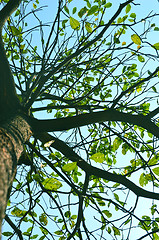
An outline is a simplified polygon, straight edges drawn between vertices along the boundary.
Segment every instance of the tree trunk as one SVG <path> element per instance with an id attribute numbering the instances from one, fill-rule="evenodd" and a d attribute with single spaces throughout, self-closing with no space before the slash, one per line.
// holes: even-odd
<path id="1" fill-rule="evenodd" d="M 30 137 L 32 133 L 31 128 L 27 121 L 22 116 L 18 115 L 17 115 L 13 117 L 8 121 L 8 122 L 0 126 L 0 237 L 1 235 L 1 227 L 3 219 L 4 219 L 6 206 L 7 204 L 8 194 L 16 173 L 16 169 L 18 161 L 24 149 L 23 149 L 25 141 L 27 141 Z"/>

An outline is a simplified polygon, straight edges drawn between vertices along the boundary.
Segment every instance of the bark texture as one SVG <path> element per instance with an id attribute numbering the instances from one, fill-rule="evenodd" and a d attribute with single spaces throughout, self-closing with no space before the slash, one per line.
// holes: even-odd
<path id="1" fill-rule="evenodd" d="M 0 127 L 0 236 L 1 234 L 1 226 L 5 215 L 5 211 L 7 203 L 8 194 L 9 189 L 11 186 L 16 173 L 16 169 L 18 161 L 23 151 L 24 142 L 28 140 L 32 133 L 30 126 L 25 119 L 21 116 L 16 115 L 16 116 L 11 119 L 6 123 L 1 126 Z"/>

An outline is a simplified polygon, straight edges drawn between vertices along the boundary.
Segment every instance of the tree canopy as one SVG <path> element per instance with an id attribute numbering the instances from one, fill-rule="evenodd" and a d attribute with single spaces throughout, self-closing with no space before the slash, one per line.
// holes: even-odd
<path id="1" fill-rule="evenodd" d="M 5 118 L 1 116 L 0 123 L 9 119 L 13 108 L 17 108 L 31 128 L 32 133 L 30 139 L 25 140 L 24 150 L 18 162 L 17 172 L 10 190 L 5 218 L 2 228 L 2 239 L 35 239 L 42 240 L 86 239 L 90 240 L 119 239 L 148 239 L 159 240 L 159 230 L 158 204 L 159 196 L 159 148 L 158 144 L 159 132 L 159 102 L 158 98 L 159 90 L 159 12 L 159 3 L 155 0 L 150 1 L 134 0 L 80 0 L 60 0 L 48 1 L 36 0 L 32 1 L 24 0 L 0 0 L 0 15 L 1 29 L 8 13 L 8 18 L 2 30 L 3 41 L 10 68 L 13 75 L 14 84 L 8 83 L 7 90 L 1 88 L 0 108 L 5 112 Z M 6 65 L 2 56 L 0 60 L 0 67 L 1 71 Z M 15 98 L 14 83 L 17 95 Z M 4 97 L 7 104 L 5 108 Z M 153 8 L 158 5 L 158 9 Z"/>

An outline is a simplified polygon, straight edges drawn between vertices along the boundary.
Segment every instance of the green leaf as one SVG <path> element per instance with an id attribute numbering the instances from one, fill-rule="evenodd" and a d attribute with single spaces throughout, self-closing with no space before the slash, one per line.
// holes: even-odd
<path id="1" fill-rule="evenodd" d="M 113 144 L 113 151 L 116 151 L 119 147 L 121 145 L 121 141 L 118 137 L 114 139 Z"/>
<path id="2" fill-rule="evenodd" d="M 130 16 L 132 18 L 136 18 L 136 14 L 135 13 L 131 13 Z"/>
<path id="3" fill-rule="evenodd" d="M 70 218 L 71 214 L 71 212 L 70 211 L 66 211 L 64 215 L 66 216 L 64 217 Z"/>
<path id="4" fill-rule="evenodd" d="M 108 218 L 112 217 L 112 212 L 111 214 L 108 210 L 104 210 L 102 211 Z"/>
<path id="5" fill-rule="evenodd" d="M 153 236 L 155 240 L 159 240 L 159 234 L 158 236 L 155 232 L 153 235 Z"/>
<path id="6" fill-rule="evenodd" d="M 105 159 L 105 157 L 103 153 L 98 153 L 100 152 L 93 154 L 90 158 L 96 162 L 103 163 L 103 162 Z"/>
<path id="7" fill-rule="evenodd" d="M 97 12 L 98 10 L 99 9 L 97 5 L 93 5 L 95 6 L 92 6 L 89 10 L 87 14 L 87 16 L 89 16 Z"/>
<path id="8" fill-rule="evenodd" d="M 151 170 L 154 172 L 158 177 L 159 175 L 159 167 L 157 167 Z"/>
<path id="9" fill-rule="evenodd" d="M 11 30 L 11 32 L 14 34 L 12 35 L 18 36 L 21 32 L 14 26 L 10 26 Z"/>
<path id="10" fill-rule="evenodd" d="M 1 234 L 7 237 L 12 236 L 14 234 L 11 232 L 4 232 Z"/>
<path id="11" fill-rule="evenodd" d="M 62 23 L 62 27 L 65 28 L 65 26 L 68 20 L 63 20 Z"/>
<path id="12" fill-rule="evenodd" d="M 146 230 L 150 230 L 151 228 L 151 223 L 150 225 L 151 221 L 151 218 L 148 216 L 144 215 L 143 217 L 142 215 L 142 220 L 143 220 L 142 222 L 139 222 L 139 226 L 143 229 Z M 143 222 L 144 221 L 144 226 L 143 223 Z"/>
<path id="13" fill-rule="evenodd" d="M 107 3 L 103 6 L 106 8 L 110 8 L 112 5 L 112 3 L 110 2 Z"/>
<path id="14" fill-rule="evenodd" d="M 78 30 L 80 26 L 80 22 L 74 18 L 72 17 L 70 17 L 70 25 L 72 29 L 77 30 Z"/>
<path id="15" fill-rule="evenodd" d="M 77 10 L 77 7 L 74 7 L 72 11 L 73 14 L 75 14 Z"/>
<path id="16" fill-rule="evenodd" d="M 11 213 L 12 215 L 18 217 L 23 217 L 26 212 L 26 211 L 20 209 L 16 207 L 11 211 Z"/>
<path id="17" fill-rule="evenodd" d="M 20 10 L 18 9 L 15 13 L 15 17 L 19 15 L 20 14 Z"/>
<path id="18" fill-rule="evenodd" d="M 39 216 L 39 220 L 42 225 L 46 226 L 48 224 L 47 215 L 44 213 L 43 213 Z"/>
<path id="19" fill-rule="evenodd" d="M 88 22 L 86 22 L 85 25 L 85 27 L 88 33 L 91 33 L 92 32 L 92 28 L 90 23 Z"/>
<path id="20" fill-rule="evenodd" d="M 54 178 L 46 178 L 42 183 L 45 188 L 49 190 L 55 190 L 55 191 L 61 187 L 62 187 L 62 186 L 61 182 Z"/>
<path id="21" fill-rule="evenodd" d="M 155 86 L 152 86 L 152 90 L 156 93 L 157 93 L 157 90 Z"/>
<path id="22" fill-rule="evenodd" d="M 129 3 L 126 7 L 126 11 L 125 9 L 126 15 L 131 9 L 131 5 Z"/>
<path id="23" fill-rule="evenodd" d="M 69 172 L 75 169 L 77 165 L 77 162 L 72 162 L 74 163 L 70 163 L 66 164 L 62 167 L 63 171 Z"/>
<path id="24" fill-rule="evenodd" d="M 37 7 L 37 6 L 34 2 L 33 4 L 33 8 L 36 9 Z"/>
<path id="25" fill-rule="evenodd" d="M 31 237 L 29 238 L 31 239 L 35 239 L 40 235 L 36 234 Z"/>
<path id="26" fill-rule="evenodd" d="M 64 9 L 69 15 L 69 10 L 67 6 L 65 4 Z"/>
<path id="27" fill-rule="evenodd" d="M 145 174 L 143 172 L 140 176 L 139 181 L 139 183 L 142 187 L 145 186 Z"/>
<path id="28" fill-rule="evenodd" d="M 120 233 L 119 229 L 114 226 L 112 226 L 113 232 L 114 230 L 114 235 L 119 235 L 120 237 Z"/>
<path id="29" fill-rule="evenodd" d="M 159 31 L 159 27 L 155 27 L 154 30 L 155 31 Z"/>
<path id="30" fill-rule="evenodd" d="M 131 39 L 135 44 L 140 45 L 141 45 L 141 41 L 140 37 L 136 34 L 132 34 L 134 35 L 131 35 Z"/>
<path id="31" fill-rule="evenodd" d="M 156 156 L 152 158 L 151 158 L 149 162 L 148 163 L 149 165 L 153 165 L 157 164 L 158 160 Z"/>
<path id="32" fill-rule="evenodd" d="M 63 232 L 61 231 L 55 231 L 54 233 L 57 235 L 63 235 Z"/>
<path id="33" fill-rule="evenodd" d="M 78 15 L 81 19 L 83 15 L 87 13 L 88 9 L 85 7 L 81 9 L 80 10 L 78 13 Z"/>
<path id="34" fill-rule="evenodd" d="M 159 41 L 158 43 L 156 43 L 152 46 L 157 50 L 159 50 Z"/>
<path id="35" fill-rule="evenodd" d="M 138 58 L 139 61 L 141 62 L 145 62 L 145 58 L 143 56 L 139 55 Z"/>

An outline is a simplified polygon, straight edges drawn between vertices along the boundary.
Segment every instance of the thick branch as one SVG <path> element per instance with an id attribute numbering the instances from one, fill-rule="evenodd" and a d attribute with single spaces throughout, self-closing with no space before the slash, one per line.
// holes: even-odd
<path id="1" fill-rule="evenodd" d="M 2 28 L 9 16 L 16 10 L 19 5 L 21 1 L 22 0 L 10 0 L 0 12 L 0 71 L 1 75 L 0 80 L 0 107 L 1 115 L 0 120 L 4 120 L 6 117 L 3 115 L 7 114 L 7 116 L 10 112 L 15 111 L 19 108 L 20 105 L 16 93 L 13 76 L 10 68 L 4 47 L 4 44 L 2 38 Z"/>
<path id="2" fill-rule="evenodd" d="M 90 124 L 103 122 L 108 121 L 116 121 L 129 123 L 135 125 L 142 127 L 153 134 L 157 137 L 159 137 L 159 128 L 146 116 L 139 114 L 141 115 L 135 115 L 127 113 L 123 113 L 118 111 L 114 109 L 109 109 L 107 110 L 98 112 L 83 114 L 77 116 L 64 118 L 45 120 L 43 120 L 31 119 L 31 124 L 35 132 L 40 131 L 42 132 L 47 131 L 62 131 L 67 130 L 78 127 L 85 126 Z"/>
<path id="3" fill-rule="evenodd" d="M 78 166 L 89 175 L 93 175 L 113 182 L 119 183 L 123 185 L 129 189 L 133 192 L 139 197 L 143 197 L 152 199 L 156 199 L 159 200 L 159 193 L 155 193 L 148 191 L 145 190 L 139 187 L 124 176 L 122 175 L 114 174 L 104 170 L 100 169 L 96 167 L 92 166 L 86 162 L 68 146 L 62 141 L 46 133 L 40 133 L 42 134 L 37 134 L 37 136 L 42 143 L 45 144 L 45 143 L 53 140 L 54 141 L 51 145 L 51 147 L 52 147 L 59 151 L 66 157 L 72 161 L 77 163 Z"/>
<path id="4" fill-rule="evenodd" d="M 0 12 L 0 28 L 2 31 L 2 28 L 9 17 L 19 6 L 22 0 L 10 0 L 2 9 Z"/>

